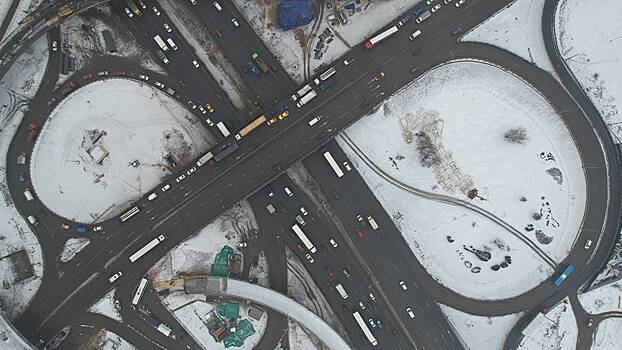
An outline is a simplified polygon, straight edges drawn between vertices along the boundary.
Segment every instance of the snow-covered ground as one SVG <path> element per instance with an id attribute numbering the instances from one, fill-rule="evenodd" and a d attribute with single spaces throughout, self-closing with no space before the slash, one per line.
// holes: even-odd
<path id="1" fill-rule="evenodd" d="M 517 0 L 508 7 L 499 12 L 494 16 L 474 29 L 463 37 L 462 41 L 480 42 L 490 44 L 509 51 L 536 65 L 554 75 L 554 70 L 546 51 L 542 34 L 541 22 L 544 4 L 545 2 L 541 0 Z"/>
<path id="2" fill-rule="evenodd" d="M 35 10 L 44 0 L 20 0 L 14 16 L 10 24 L 7 29 L 6 36 L 7 38 L 18 26 L 20 21 L 25 17 L 31 12 Z M 6 6 L 10 6 L 11 1 L 0 1 L 10 3 Z"/>
<path id="3" fill-rule="evenodd" d="M 184 274 L 189 275 L 209 275 L 211 266 L 217 253 L 227 244 L 240 254 L 243 254 L 238 246 L 240 241 L 247 240 L 249 236 L 258 226 L 249 203 L 245 200 L 239 202 L 200 231 L 194 236 L 181 243 L 155 264 L 150 273 L 154 281 L 163 281 L 172 279 Z"/>
<path id="4" fill-rule="evenodd" d="M 550 350 L 561 349 L 574 349 L 576 342 L 578 330 L 572 308 L 567 298 L 547 313 L 543 322 L 538 325 L 530 335 L 524 337 L 521 341 L 519 349 L 525 350 L 544 349 Z"/>
<path id="5" fill-rule="evenodd" d="M 148 55 L 116 14 L 111 13 L 109 6 L 99 6 L 88 11 L 84 14 L 71 17 L 61 25 L 61 50 L 75 58 L 76 71 L 82 69 L 95 56 L 106 55 L 123 58 L 129 62 L 157 72 L 164 73 L 163 69 Z M 102 30 L 108 30 L 113 38 L 116 49 L 114 53 L 108 52 L 102 34 Z M 67 76 L 60 76 L 59 84 L 66 80 Z"/>
<path id="6" fill-rule="evenodd" d="M 404 184 L 435 194 L 443 194 L 467 201 L 467 191 L 476 188 L 481 199 L 473 199 L 471 203 L 491 212 L 520 231 L 556 260 L 561 261 L 570 249 L 582 218 L 585 202 L 585 184 L 578 153 L 567 129 L 544 99 L 521 81 L 497 68 L 479 62 L 457 62 L 437 67 L 404 90 L 383 103 L 377 111 L 344 131 L 370 160 L 388 175 Z M 536 286 L 552 272 L 525 244 L 491 221 L 471 211 L 421 198 L 388 183 L 365 165 L 344 140 L 338 140 L 403 233 L 415 254 L 435 278 L 460 293 L 477 298 L 494 299 L 511 297 Z M 511 131 L 513 143 L 504 136 Z"/>
<path id="7" fill-rule="evenodd" d="M 216 342 L 213 337 L 209 334 L 206 324 L 208 318 L 207 315 L 215 308 L 212 304 L 202 301 L 197 300 L 173 311 L 176 318 L 182 325 L 204 349 L 214 350 L 219 349 L 225 349 L 223 342 Z M 246 319 L 254 326 L 255 333 L 246 339 L 243 345 L 238 349 L 253 349 L 259 341 L 264 332 L 267 322 L 267 315 L 265 312 L 259 321 L 248 316 L 249 305 L 244 304 L 240 304 L 240 319 Z"/>
<path id="8" fill-rule="evenodd" d="M 301 83 L 304 79 L 304 64 L 302 43 L 306 43 L 312 34 L 316 35 L 309 47 L 311 57 L 310 64 L 312 69 L 325 63 L 329 63 L 350 49 L 347 45 L 354 46 L 387 24 L 409 8 L 414 6 L 418 1 L 408 0 L 376 1 L 361 0 L 357 7 L 357 12 L 349 16 L 350 22 L 343 26 L 333 27 L 328 24 L 327 17 L 334 13 L 334 9 L 325 9 L 316 33 L 311 33 L 314 22 L 294 30 L 282 31 L 276 23 L 276 6 L 279 2 L 270 3 L 244 0 L 234 0 L 234 3 L 269 49 L 279 60 L 281 64 L 294 81 Z M 328 28 L 337 31 L 345 41 L 334 35 L 332 41 L 322 50 L 325 52 L 321 59 L 314 59 L 313 50 L 318 40 L 317 36 Z M 351 1 L 338 1 L 337 8 L 341 9 L 344 4 L 354 3 Z"/>
<path id="9" fill-rule="evenodd" d="M 499 317 L 486 317 L 471 315 L 442 304 L 439 305 L 461 337 L 463 341 L 467 344 L 469 349 L 486 350 L 497 350 L 502 348 L 507 336 L 514 325 L 522 315 L 522 313 L 507 315 Z"/>
<path id="10" fill-rule="evenodd" d="M 14 162 L 14 159 L 5 159 L 12 138 L 23 117 L 23 112 L 28 102 L 35 94 L 41 81 L 48 59 L 47 39 L 43 36 L 35 42 L 15 63 L 0 82 L 0 155 L 0 189 L 3 199 L 0 203 L 0 256 L 5 256 L 21 249 L 25 249 L 34 268 L 35 277 L 18 283 L 14 283 L 14 272 L 9 259 L 0 259 L 0 277 L 4 287 L 0 289 L 0 299 L 9 319 L 14 319 L 23 312 L 40 285 L 40 278 L 43 274 L 42 253 L 37 239 L 30 229 L 23 217 L 17 213 L 8 190 L 6 178 L 6 161 Z"/>
<path id="11" fill-rule="evenodd" d="M 591 350 L 619 350 L 622 343 L 622 318 L 608 318 L 599 323 L 592 343 Z"/>
<path id="12" fill-rule="evenodd" d="M 135 350 L 136 348 L 131 344 L 121 337 L 114 333 L 109 331 L 103 331 L 106 333 L 101 334 L 95 343 L 96 349 L 101 350 Z"/>
<path id="13" fill-rule="evenodd" d="M 78 253 L 87 246 L 91 241 L 87 238 L 69 238 L 66 242 L 60 257 L 61 262 L 66 262 L 71 260 Z"/>
<path id="14" fill-rule="evenodd" d="M 196 158 L 214 143 L 213 137 L 194 115 L 183 108 L 178 102 L 156 88 L 132 80 L 112 78 L 98 81 L 80 88 L 61 101 L 51 114 L 42 129 L 33 152 L 31 168 L 34 189 L 43 203 L 57 214 L 78 222 L 95 222 L 111 218 L 116 215 L 171 174 L 171 170 L 164 156 L 170 153 L 181 166 Z M 99 156 L 91 157 L 88 150 L 104 148 L 109 154 L 101 163 L 97 163 Z M 141 163 L 137 166 L 130 165 L 136 160 Z"/>
<path id="15" fill-rule="evenodd" d="M 290 349 L 303 350 L 311 350 L 324 349 L 323 344 L 317 342 L 317 337 L 298 324 L 298 323 L 290 319 L 288 321 L 288 331 L 289 343 Z"/>
<path id="16" fill-rule="evenodd" d="M 572 0 L 565 0 L 560 2 L 556 13 L 555 26 L 559 48 L 563 58 L 589 96 L 609 127 L 617 143 L 622 142 L 622 114 L 619 107 L 622 102 L 622 22 L 619 17 L 622 12 L 622 1 Z"/>
<path id="17" fill-rule="evenodd" d="M 122 322 L 122 318 L 120 314 L 114 305 L 114 295 L 116 288 L 110 291 L 102 298 L 88 308 L 87 311 L 100 314 L 106 316 L 119 322 Z"/>
<path id="18" fill-rule="evenodd" d="M 589 313 L 594 314 L 612 311 L 622 312 L 622 280 L 614 283 L 608 284 L 592 290 L 588 292 L 578 295 L 579 300 L 584 309 Z"/>

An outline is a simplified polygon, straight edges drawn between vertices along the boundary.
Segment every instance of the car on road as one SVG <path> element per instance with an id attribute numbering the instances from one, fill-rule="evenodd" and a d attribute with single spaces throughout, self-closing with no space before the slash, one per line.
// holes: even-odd
<path id="1" fill-rule="evenodd" d="M 374 322 L 373 318 L 369 318 L 368 321 L 368 322 L 372 328 L 375 328 L 376 327 L 376 323 Z"/>
<path id="2" fill-rule="evenodd" d="M 109 282 L 112 283 L 114 282 L 122 276 L 124 274 L 120 271 L 119 271 L 113 275 L 109 278 Z"/>
<path id="3" fill-rule="evenodd" d="M 590 249 L 592 242 L 593 241 L 588 239 L 585 244 L 584 248 L 587 250 L 588 249 Z"/>
<path id="4" fill-rule="evenodd" d="M 216 1 L 214 1 L 213 4 L 215 8 L 216 8 L 218 12 L 221 12 L 222 10 L 222 8 L 220 4 Z"/>
<path id="5" fill-rule="evenodd" d="M 407 290 L 408 289 L 404 281 L 402 280 L 398 282 L 400 283 L 399 284 L 403 290 Z"/>
<path id="6" fill-rule="evenodd" d="M 198 107 L 202 114 L 206 114 L 207 112 L 205 108 L 201 105 L 198 106 Z"/>
<path id="7" fill-rule="evenodd" d="M 436 1 L 437 0 L 427 0 L 426 3 L 427 5 L 431 5 L 432 3 Z"/>
<path id="8" fill-rule="evenodd" d="M 328 280 L 325 284 L 328 290 L 333 290 L 334 288 L 333 284 L 329 281 Z"/>
<path id="9" fill-rule="evenodd" d="M 82 76 L 83 80 L 89 80 L 93 78 L 93 74 L 91 73 L 89 73 Z"/>
<path id="10" fill-rule="evenodd" d="M 197 108 L 196 104 L 192 101 L 190 99 L 187 103 L 193 110 Z"/>
<path id="11" fill-rule="evenodd" d="M 149 77 L 145 75 L 141 75 L 143 74 L 139 75 L 139 79 L 141 79 L 147 81 L 149 80 Z"/>
<path id="12" fill-rule="evenodd" d="M 467 1 L 465 0 L 459 0 L 455 3 L 455 7 L 457 7 L 457 8 L 464 4 Z"/>
<path id="13" fill-rule="evenodd" d="M 168 23 L 164 23 L 163 26 L 168 33 L 172 32 L 172 30 Z"/>
<path id="14" fill-rule="evenodd" d="M 415 74 L 418 70 L 419 69 L 418 66 L 414 66 L 416 67 L 411 68 L 410 72 L 411 74 Z"/>
<path id="15" fill-rule="evenodd" d="M 381 79 L 385 76 L 385 73 L 381 71 L 382 72 L 380 72 L 375 76 L 373 80 L 377 81 Z"/>
<path id="16" fill-rule="evenodd" d="M 413 319 L 415 318 L 415 315 L 411 308 L 412 307 L 408 307 L 407 306 L 406 311 L 412 320 Z"/>
<path id="17" fill-rule="evenodd" d="M 352 63 L 355 59 L 356 58 L 347 58 L 349 59 L 345 59 L 343 62 L 344 65 L 346 66 Z"/>
<path id="18" fill-rule="evenodd" d="M 170 184 L 167 184 L 160 189 L 164 192 L 168 190 L 169 188 L 170 190 Z"/>
<path id="19" fill-rule="evenodd" d="M 334 271 L 329 267 L 331 266 L 326 266 L 325 269 L 326 272 L 329 277 L 333 277 L 334 275 Z"/>
<path id="20" fill-rule="evenodd" d="M 206 102 L 205 107 L 209 113 L 213 113 L 214 112 L 214 108 L 210 105 L 212 104 L 207 103 Z"/>
<path id="21" fill-rule="evenodd" d="M 107 76 L 109 75 L 109 71 L 105 70 L 107 71 L 102 71 L 98 72 L 98 76 Z"/>
<path id="22" fill-rule="evenodd" d="M 187 175 L 190 175 L 194 173 L 197 169 L 196 167 L 194 167 L 190 168 L 187 172 Z"/>
<path id="23" fill-rule="evenodd" d="M 291 197 L 292 195 L 293 197 L 293 193 L 288 187 L 284 187 L 284 190 L 287 195 Z"/>
<path id="24" fill-rule="evenodd" d="M 338 246 L 337 242 L 336 242 L 332 237 L 329 241 L 331 245 L 335 248 L 339 247 Z"/>
<path id="25" fill-rule="evenodd" d="M 351 171 L 352 169 L 348 162 L 346 160 L 345 162 L 344 160 L 343 165 L 347 171 Z"/>
<path id="26" fill-rule="evenodd" d="M 157 9 L 158 8 L 154 6 L 152 9 L 156 16 L 160 16 L 161 14 L 159 10 Z"/>
<path id="27" fill-rule="evenodd" d="M 358 237 L 362 238 L 364 236 L 364 232 L 360 229 L 356 229 L 356 231 L 355 232 Z"/>
<path id="28" fill-rule="evenodd" d="M 239 27 L 239 24 L 235 18 L 234 17 L 231 21 L 235 27 Z"/>
<path id="29" fill-rule="evenodd" d="M 267 125 L 271 125 L 277 122 L 277 118 L 274 118 L 270 119 L 267 123 Z"/>
<path id="30" fill-rule="evenodd" d="M 58 44 L 56 40 L 55 40 L 53 41 L 52 42 L 52 51 L 57 51 L 58 47 Z"/>
<path id="31" fill-rule="evenodd" d="M 214 124 L 210 118 L 206 118 L 206 122 L 209 126 L 213 127 L 214 125 Z"/>
<path id="32" fill-rule="evenodd" d="M 349 272 L 345 267 L 344 269 L 343 267 L 342 272 L 346 278 L 350 278 L 350 276 L 351 276 Z"/>
<path id="33" fill-rule="evenodd" d="M 127 72 L 123 71 L 119 71 L 115 74 L 118 76 L 126 76 L 127 74 Z"/>
<path id="34" fill-rule="evenodd" d="M 25 182 L 26 177 L 24 172 L 19 172 L 18 175 L 18 181 L 21 182 Z"/>
<path id="35" fill-rule="evenodd" d="M 150 194 L 147 199 L 149 200 L 147 201 L 151 201 L 155 199 L 156 197 L 157 199 L 157 194 L 154 192 Z"/>
<path id="36" fill-rule="evenodd" d="M 183 174 L 181 175 L 180 176 L 176 178 L 176 182 L 179 183 L 184 180 L 186 176 Z"/>
<path id="37" fill-rule="evenodd" d="M 365 225 L 364 222 L 364 220 L 361 214 L 358 214 L 357 217 L 356 216 L 358 222 L 363 226 Z"/>
<path id="38" fill-rule="evenodd" d="M 62 223 L 61 228 L 66 230 L 70 230 L 71 226 L 67 224 L 63 224 Z"/>
<path id="39" fill-rule="evenodd" d="M 593 323 L 593 319 L 592 318 L 588 318 L 586 324 L 587 327 L 592 327 Z"/>
<path id="40" fill-rule="evenodd" d="M 195 68 L 199 68 L 200 67 L 198 62 L 196 61 L 198 60 L 193 60 L 192 63 Z"/>
<path id="41" fill-rule="evenodd" d="M 431 8 L 431 12 L 433 13 L 440 9 L 441 8 L 441 4 L 439 4 L 435 5 L 435 6 Z"/>
<path id="42" fill-rule="evenodd" d="M 83 226 L 78 226 L 74 228 L 74 232 L 80 234 L 86 233 L 87 232 L 87 228 Z"/>
<path id="43" fill-rule="evenodd" d="M 49 105 L 49 107 L 53 105 L 57 100 L 56 97 L 51 97 L 47 104 L 48 107 Z"/>
<path id="44" fill-rule="evenodd" d="M 375 302 L 376 299 L 374 294 L 372 292 L 368 292 L 370 293 L 368 294 L 370 299 Z"/>
<path id="45" fill-rule="evenodd" d="M 162 83 L 158 81 L 155 81 L 154 84 L 161 89 L 165 89 L 165 85 Z"/>
<path id="46" fill-rule="evenodd" d="M 402 17 L 397 24 L 399 28 L 403 26 L 409 21 L 413 18 L 412 17 L 411 15 L 407 15 L 403 17 Z"/>
<path id="47" fill-rule="evenodd" d="M 98 232 L 96 231 L 101 231 L 103 230 L 103 226 L 95 226 L 93 229 L 93 231 Z"/>
<path id="48" fill-rule="evenodd" d="M 308 213 L 304 207 L 300 207 L 300 210 L 303 215 L 306 216 L 308 215 Z"/>
<path id="49" fill-rule="evenodd" d="M 126 7 L 127 8 L 124 8 L 125 13 L 126 13 L 129 18 L 133 18 L 134 15 L 133 14 L 130 9 Z"/>
<path id="50" fill-rule="evenodd" d="M 446 5 L 452 2 L 454 0 L 444 0 L 444 4 L 446 4 Z"/>
<path id="51" fill-rule="evenodd" d="M 462 28 L 461 27 L 457 27 L 459 28 L 454 29 L 451 34 L 454 36 L 455 36 L 461 33 L 462 32 Z"/>
<path id="52" fill-rule="evenodd" d="M 383 329 L 384 327 L 384 325 L 380 319 L 378 319 L 377 318 L 376 323 L 379 329 Z"/>
<path id="53" fill-rule="evenodd" d="M 121 308 L 120 301 L 117 299 L 115 299 L 114 302 L 114 306 L 116 310 L 121 310 Z"/>
<path id="54" fill-rule="evenodd" d="M 366 306 L 362 300 L 361 299 L 358 303 L 358 307 L 359 306 L 361 310 L 365 310 L 366 308 Z"/>
<path id="55" fill-rule="evenodd" d="M 310 263 L 314 263 L 314 260 L 312 256 L 308 253 L 306 254 L 305 255 L 305 256 L 309 262 Z"/>
<path id="56" fill-rule="evenodd" d="M 216 30 L 216 33 L 218 37 L 222 38 L 223 36 L 222 32 L 218 30 Z"/>
<path id="57" fill-rule="evenodd" d="M 278 119 L 281 120 L 285 119 L 288 115 L 289 117 L 289 113 L 288 111 L 284 111 L 278 115 Z"/>

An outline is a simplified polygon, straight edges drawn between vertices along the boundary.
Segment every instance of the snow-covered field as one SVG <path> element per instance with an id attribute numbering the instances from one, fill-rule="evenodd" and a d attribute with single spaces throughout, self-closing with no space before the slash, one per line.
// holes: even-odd
<path id="1" fill-rule="evenodd" d="M 561 261 L 570 249 L 582 217 L 585 203 L 585 184 L 578 153 L 565 126 L 544 99 L 521 81 L 497 68 L 478 62 L 459 62 L 437 67 L 400 93 L 385 101 L 377 111 L 346 130 L 346 134 L 369 159 L 389 176 L 409 186 L 435 194 L 443 194 L 467 201 L 467 191 L 476 188 L 481 199 L 474 199 L 470 202 L 490 212 L 520 231 L 556 260 Z M 498 299 L 514 296 L 537 285 L 552 272 L 525 244 L 491 221 L 471 211 L 423 199 L 389 184 L 366 166 L 344 140 L 338 140 L 401 230 L 412 249 L 435 278 L 462 294 L 478 298 Z M 505 135 L 511 132 L 514 136 L 508 139 Z M 505 269 L 503 262 L 512 261 Z"/>
<path id="2" fill-rule="evenodd" d="M 111 218 L 120 212 L 171 174 L 171 170 L 164 157 L 170 153 L 181 167 L 197 157 L 214 143 L 212 137 L 195 116 L 166 94 L 150 86 L 132 80 L 112 78 L 95 82 L 77 90 L 59 103 L 43 127 L 34 149 L 31 168 L 34 189 L 43 203 L 57 214 L 79 222 L 95 222 Z M 93 157 L 87 152 L 92 149 L 105 149 L 109 154 L 102 162 L 97 163 L 99 156 Z M 141 163 L 137 166 L 130 165 L 136 160 Z"/>
<path id="3" fill-rule="evenodd" d="M 532 334 L 523 338 L 518 349 L 526 350 L 543 349 L 574 349 L 576 342 L 578 331 L 573 311 L 567 298 L 547 313 L 543 322 L 535 328 Z"/>
<path id="4" fill-rule="evenodd" d="M 462 38 L 462 41 L 480 42 L 490 44 L 509 51 L 553 74 L 554 70 L 546 52 L 542 35 L 541 22 L 543 9 L 545 1 L 539 0 L 517 0 L 491 18 L 474 29 Z"/>
<path id="5" fill-rule="evenodd" d="M 622 343 L 622 318 L 608 318 L 599 323 L 592 343 L 591 350 L 619 350 Z"/>
<path id="6" fill-rule="evenodd" d="M 65 245 L 61 254 L 60 261 L 65 262 L 70 261 L 78 253 L 87 246 L 91 241 L 87 238 L 71 238 L 66 241 Z"/>
<path id="7" fill-rule="evenodd" d="M 114 305 L 114 296 L 116 289 L 110 291 L 102 298 L 88 308 L 87 311 L 100 314 L 106 316 L 119 322 L 122 322 L 122 318 L 120 314 L 116 309 Z"/>
<path id="8" fill-rule="evenodd" d="M 439 305 L 465 343 L 467 344 L 469 349 L 486 350 L 497 350 L 502 348 L 507 336 L 514 325 L 522 315 L 522 313 L 507 315 L 499 317 L 486 317 L 471 315 L 442 304 Z"/>
<path id="9" fill-rule="evenodd" d="M 25 17 L 31 12 L 35 10 L 44 0 L 20 0 L 14 16 L 10 24 L 7 29 L 6 34 L 7 38 L 18 26 L 20 21 Z M 4 3 L 8 3 L 6 7 L 10 6 L 11 1 L 1 1 Z M 5 5 L 0 5 L 1 6 Z"/>
<path id="10" fill-rule="evenodd" d="M 9 193 L 6 180 L 6 162 L 16 160 L 5 158 L 12 138 L 23 117 L 23 112 L 28 102 L 35 94 L 41 81 L 47 62 L 48 56 L 47 41 L 44 37 L 37 40 L 16 62 L 0 82 L 0 155 L 0 189 L 3 199 L 0 204 L 0 256 L 5 256 L 21 249 L 25 249 L 34 268 L 35 277 L 18 283 L 14 283 L 14 272 L 9 258 L 0 260 L 0 274 L 4 287 L 0 289 L 0 299 L 9 319 L 14 319 L 23 312 L 40 285 L 40 278 L 43 274 L 42 255 L 39 243 L 24 219 L 17 213 Z"/>
<path id="11" fill-rule="evenodd" d="M 617 143 L 622 141 L 622 114 L 619 107 L 622 102 L 622 22 L 619 17 L 622 12 L 622 1 L 572 0 L 565 0 L 560 2 L 556 13 L 555 26 L 559 48 L 562 56 L 608 125 Z"/>
<path id="12" fill-rule="evenodd" d="M 200 231 L 194 236 L 181 243 L 155 264 L 150 273 L 154 281 L 163 281 L 172 279 L 184 274 L 189 275 L 209 275 L 211 266 L 217 253 L 222 249 L 224 245 L 228 245 L 241 255 L 243 253 L 238 246 L 239 241 L 247 240 L 251 232 L 258 227 L 250 205 L 247 201 L 241 201 Z"/>
<path id="13" fill-rule="evenodd" d="M 622 281 L 617 282 L 605 285 L 585 293 L 577 295 L 584 309 L 589 313 L 594 314 L 612 311 L 622 312 Z"/>
<path id="14" fill-rule="evenodd" d="M 334 36 L 332 42 L 325 47 L 323 56 L 319 60 L 313 58 L 313 49 L 319 39 L 315 37 L 309 48 L 311 57 L 310 64 L 312 69 L 325 63 L 328 64 L 350 49 L 348 45 L 353 46 L 358 44 L 371 34 L 380 29 L 409 8 L 414 6 L 418 1 L 410 0 L 375 1 L 362 0 L 356 5 L 358 9 L 350 18 L 350 22 L 344 26 L 336 27 L 330 26 L 326 18 L 335 12 L 333 10 L 325 9 L 316 33 L 318 35 L 328 28 L 337 31 L 345 41 L 341 40 L 338 36 Z M 279 60 L 281 64 L 294 81 L 300 83 L 304 81 L 303 49 L 301 43 L 310 39 L 313 21 L 306 26 L 284 32 L 276 25 L 276 1 L 267 6 L 262 2 L 243 0 L 234 0 L 234 3 L 269 49 Z M 338 9 L 353 1 L 338 1 Z"/>
<path id="15" fill-rule="evenodd" d="M 204 349 L 216 350 L 225 349 L 223 342 L 216 342 L 213 337 L 209 334 L 206 323 L 208 313 L 214 309 L 214 305 L 201 301 L 195 301 L 180 308 L 174 311 L 175 317 L 183 326 Z M 245 319 L 251 322 L 254 328 L 255 333 L 246 339 L 243 345 L 237 349 L 253 349 L 259 341 L 264 332 L 267 322 L 267 315 L 265 312 L 259 321 L 248 316 L 248 312 L 249 306 L 245 304 L 240 304 L 240 319 Z"/>

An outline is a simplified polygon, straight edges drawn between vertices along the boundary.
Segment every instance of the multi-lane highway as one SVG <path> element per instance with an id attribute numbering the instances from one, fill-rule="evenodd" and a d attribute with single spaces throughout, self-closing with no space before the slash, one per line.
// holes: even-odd
<path id="1" fill-rule="evenodd" d="M 545 301 L 552 302 L 561 298 L 596 271 L 608 254 L 610 244 L 616 236 L 619 219 L 619 178 L 617 157 L 612 157 L 612 144 L 600 119 L 586 119 L 574 100 L 549 75 L 541 79 L 543 72 L 524 66 L 525 62 L 505 51 L 457 43 L 450 34 L 457 26 L 466 31 L 484 20 L 511 1 L 470 1 L 459 9 L 449 6 L 443 8 L 421 25 L 410 22 L 378 49 L 366 50 L 361 47 L 354 48 L 345 57 L 357 59 L 348 66 L 341 64 L 342 58 L 333 63 L 338 73 L 332 78 L 336 85 L 299 110 L 287 100 L 278 103 L 266 114 L 273 115 L 279 107 L 288 106 L 292 113 L 288 118 L 271 126 L 262 127 L 240 141 L 240 150 L 217 165 L 203 167 L 180 183 L 170 181 L 171 190 L 160 194 L 155 202 L 140 201 L 141 214 L 117 227 L 110 222 L 104 223 L 108 235 L 84 262 L 67 273 L 43 292 L 39 292 L 32 307 L 20 318 L 18 325 L 31 340 L 47 339 L 74 318 L 73 310 L 82 310 L 112 287 L 107 278 L 117 271 L 123 271 L 122 279 L 137 281 L 162 254 L 200 228 L 238 200 L 252 193 L 284 171 L 288 166 L 322 146 L 340 130 L 416 76 L 409 73 L 413 65 L 417 65 L 421 72 L 449 59 L 457 57 L 476 57 L 490 60 L 521 75 L 546 95 L 567 123 L 580 150 L 588 184 L 588 204 L 580 240 L 600 234 L 600 243 L 592 256 L 573 252 L 571 259 L 576 266 L 584 266 L 559 290 L 545 284 L 513 300 L 490 302 L 477 301 L 460 298 L 457 303 L 461 308 L 474 313 L 491 315 L 536 308 Z M 342 247 L 348 246 L 364 258 L 352 259 L 351 265 L 374 262 L 383 271 L 394 271 L 391 261 L 381 259 L 387 252 L 374 250 L 372 244 L 350 237 L 351 243 L 342 234 Z M 421 287 L 440 300 L 452 294 L 436 285 L 409 286 L 404 290 L 392 280 L 400 277 L 387 272 L 386 297 L 401 308 L 411 305 L 399 293 L 416 293 Z M 423 295 L 413 306 L 414 312 L 435 315 L 434 322 L 424 329 L 440 333 L 447 330 L 446 322 L 430 298 Z M 415 339 L 414 343 L 424 348 L 456 344 L 455 336 L 420 335 L 415 331 L 407 334 Z M 165 233 L 167 240 L 135 264 L 129 263 L 128 256 L 155 236 Z M 163 28 L 162 17 L 151 13 L 142 17 L 148 31 Z M 349 208 L 339 208 L 341 218 L 351 218 L 344 221 L 344 232 L 353 231 L 352 211 L 358 208 L 354 205 Z M 188 81 L 194 81 L 195 69 L 191 62 L 189 66 L 169 71 L 172 76 L 189 76 Z M 374 213 L 384 229 L 390 221 L 378 205 L 373 204 L 372 209 L 360 208 Z M 388 328 L 399 330 L 403 321 L 404 311 L 396 309 L 403 318 L 383 319 Z M 30 147 L 15 138 L 12 144 L 14 154 Z M 414 42 L 406 38 L 417 28 L 424 33 Z M 401 343 L 404 337 L 382 336 L 383 341 Z M 324 122 L 312 127 L 307 122 L 321 114 Z M 414 64 L 411 54 L 415 48 L 424 48 Z M 379 313 L 395 317 L 395 311 L 388 306 Z M 29 204 L 16 201 L 18 208 L 28 208 Z M 12 188 L 13 198 L 19 198 L 21 192 Z M 357 297 L 366 291 L 353 288 Z M 395 231 L 387 231 L 386 235 L 397 238 Z M 401 243 L 395 242 L 384 249 L 390 249 Z M 290 200 L 290 207 L 301 204 Z M 135 30 L 134 24 L 144 23 L 135 21 L 129 25 Z M 359 203 L 373 203 L 368 198 Z M 333 266 L 342 262 L 330 260 Z M 197 81 L 196 89 L 204 86 Z"/>

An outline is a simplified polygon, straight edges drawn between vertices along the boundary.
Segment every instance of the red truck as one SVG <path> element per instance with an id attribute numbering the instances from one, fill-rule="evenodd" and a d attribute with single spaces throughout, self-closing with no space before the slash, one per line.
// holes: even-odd
<path id="1" fill-rule="evenodd" d="M 27 128 L 27 141 L 28 143 L 32 143 L 38 133 L 39 125 L 35 123 L 30 123 Z"/>

